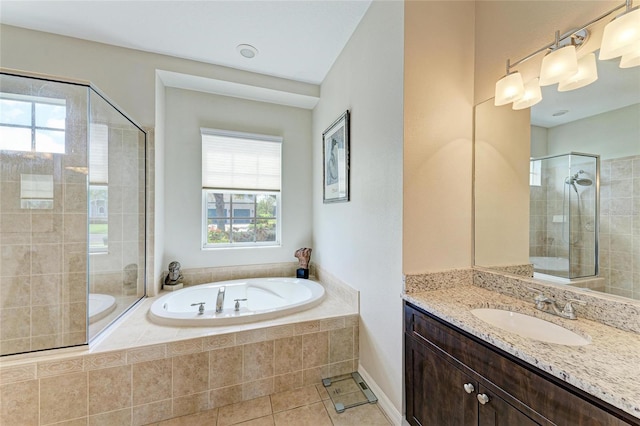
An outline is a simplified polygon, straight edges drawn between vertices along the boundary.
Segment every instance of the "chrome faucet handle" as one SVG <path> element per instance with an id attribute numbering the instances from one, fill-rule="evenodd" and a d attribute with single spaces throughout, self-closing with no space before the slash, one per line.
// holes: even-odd
<path id="1" fill-rule="evenodd" d="M 562 311 L 562 314 L 568 318 L 572 319 L 576 319 L 573 303 L 578 304 L 582 306 L 586 306 L 588 304 L 585 302 L 580 300 L 574 299 L 569 299 L 566 303 Z"/>
<path id="2" fill-rule="evenodd" d="M 241 298 L 233 300 L 237 303 L 235 303 L 235 311 L 239 311 L 240 307 L 240 301 L 245 301 L 248 299 L 246 298 Z"/>
<path id="3" fill-rule="evenodd" d="M 198 306 L 199 304 L 198 313 L 199 314 L 203 314 L 204 312 L 204 304 L 207 302 L 199 302 L 197 303 L 192 303 L 191 306 Z"/>
<path id="4" fill-rule="evenodd" d="M 544 295 L 544 293 L 539 289 L 532 287 L 526 287 L 530 290 L 535 293 L 538 293 L 535 298 L 534 300 L 536 303 L 540 303 L 553 302 L 553 300 Z"/>

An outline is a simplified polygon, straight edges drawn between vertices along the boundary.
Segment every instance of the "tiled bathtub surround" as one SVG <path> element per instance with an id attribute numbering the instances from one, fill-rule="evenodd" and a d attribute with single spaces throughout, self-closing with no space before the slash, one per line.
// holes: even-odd
<path id="1" fill-rule="evenodd" d="M 44 425 L 72 421 L 94 424 L 145 424 L 318 383 L 323 378 L 356 370 L 358 365 L 358 312 L 330 292 L 321 305 L 294 315 L 260 323 L 225 327 L 165 327 L 156 325 L 147 320 L 146 313 L 153 299 L 146 300 L 100 343 L 89 351 L 34 358 L 19 358 L 0 360 L 0 424 Z"/>

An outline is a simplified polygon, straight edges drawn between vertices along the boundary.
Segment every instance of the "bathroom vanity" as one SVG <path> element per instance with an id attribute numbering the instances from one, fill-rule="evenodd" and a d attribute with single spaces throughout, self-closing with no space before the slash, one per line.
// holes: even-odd
<path id="1" fill-rule="evenodd" d="M 640 425 L 640 410 L 636 416 L 640 387 L 632 383 L 638 379 L 638 359 L 628 357 L 640 342 L 638 335 L 631 332 L 629 344 L 607 349 L 601 344 L 610 328 L 611 339 L 627 338 L 627 332 L 582 319 L 580 325 L 593 341 L 582 348 L 536 342 L 485 325 L 471 314 L 469 309 L 483 304 L 480 300 L 494 300 L 498 306 L 510 306 L 517 310 L 530 308 L 526 302 L 472 286 L 465 286 L 454 289 L 404 295 L 406 418 L 413 425 Z M 620 359 L 628 359 L 628 365 L 613 365 L 616 351 Z M 606 358 L 608 350 L 613 358 Z M 626 374 L 626 380 L 617 377 Z M 607 396 L 598 398 L 599 392 Z"/>

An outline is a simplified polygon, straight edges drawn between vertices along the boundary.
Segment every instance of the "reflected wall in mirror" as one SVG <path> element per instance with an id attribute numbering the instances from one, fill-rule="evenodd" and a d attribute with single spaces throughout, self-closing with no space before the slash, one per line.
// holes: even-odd
<path id="1" fill-rule="evenodd" d="M 567 92 L 558 92 L 556 85 L 543 87 L 543 101 L 529 110 L 515 111 L 508 106 L 494 107 L 492 99 L 475 106 L 475 160 L 474 183 L 475 221 L 475 265 L 591 289 L 640 300 L 640 67 L 620 69 L 617 61 L 597 61 L 599 81 L 580 89 Z"/>

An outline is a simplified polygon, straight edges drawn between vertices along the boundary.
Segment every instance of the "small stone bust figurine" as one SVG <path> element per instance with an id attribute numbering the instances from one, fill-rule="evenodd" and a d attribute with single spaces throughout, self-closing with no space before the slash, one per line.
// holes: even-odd
<path id="1" fill-rule="evenodd" d="M 311 248 L 301 248 L 296 251 L 294 255 L 299 261 L 299 267 L 296 274 L 297 278 L 303 278 L 307 279 L 309 276 L 309 271 L 308 267 L 312 250 Z"/>
<path id="2" fill-rule="evenodd" d="M 183 277 L 180 271 L 181 266 L 179 262 L 174 261 L 169 264 L 168 268 L 169 272 L 164 281 L 164 285 L 174 285 L 178 284 Z"/>

